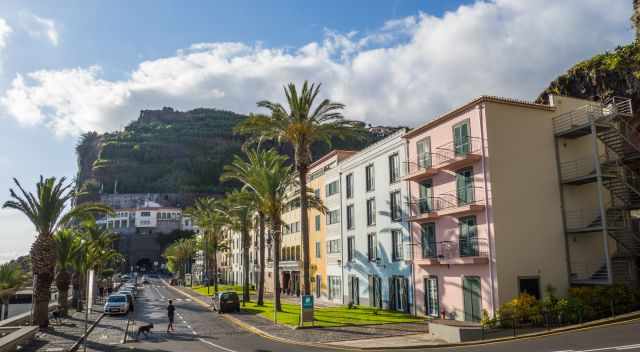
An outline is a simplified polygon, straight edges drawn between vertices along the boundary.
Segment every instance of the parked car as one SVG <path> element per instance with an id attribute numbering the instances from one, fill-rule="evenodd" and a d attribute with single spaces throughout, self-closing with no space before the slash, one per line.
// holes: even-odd
<path id="1" fill-rule="evenodd" d="M 240 312 L 240 302 L 239 297 L 236 292 L 232 291 L 223 291 L 212 297 L 213 303 L 213 307 L 218 313 L 233 312 Z"/>
<path id="2" fill-rule="evenodd" d="M 130 300 L 126 295 L 122 294 L 116 294 L 109 296 L 104 306 L 104 313 L 109 315 L 120 314 L 127 314 L 129 311 L 131 305 Z"/>
<path id="3" fill-rule="evenodd" d="M 125 290 L 121 290 L 116 294 L 121 294 L 126 296 L 129 297 L 130 297 L 130 302 L 132 303 L 134 302 L 136 297 L 129 291 Z"/>

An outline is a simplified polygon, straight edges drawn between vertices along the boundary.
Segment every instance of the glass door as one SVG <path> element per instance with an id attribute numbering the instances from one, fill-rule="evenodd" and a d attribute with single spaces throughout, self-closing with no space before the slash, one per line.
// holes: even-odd
<path id="1" fill-rule="evenodd" d="M 464 156 L 469 153 L 470 149 L 469 128 L 469 122 L 465 121 L 458 124 L 453 127 L 454 141 L 454 150 L 455 156 Z"/>
<path id="2" fill-rule="evenodd" d="M 421 234 L 422 250 L 422 254 L 423 258 L 435 258 L 437 255 L 436 248 L 436 244 L 435 223 L 425 223 L 421 225 Z"/>
<path id="3" fill-rule="evenodd" d="M 439 316 L 439 305 L 438 286 L 438 282 L 437 277 L 429 277 L 424 279 L 425 295 L 425 311 L 427 315 L 436 317 Z"/>
<path id="4" fill-rule="evenodd" d="M 459 240 L 460 256 L 464 257 L 467 256 L 478 256 L 478 245 L 476 224 L 476 220 L 475 216 L 459 218 Z"/>
<path id="5" fill-rule="evenodd" d="M 432 180 L 426 180 L 421 182 L 419 186 L 419 210 L 421 214 L 427 213 L 433 211 L 433 193 Z"/>

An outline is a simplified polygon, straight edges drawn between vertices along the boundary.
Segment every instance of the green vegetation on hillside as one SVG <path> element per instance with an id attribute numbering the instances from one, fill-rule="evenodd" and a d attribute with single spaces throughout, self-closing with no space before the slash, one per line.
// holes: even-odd
<path id="1" fill-rule="evenodd" d="M 635 111 L 640 105 L 640 46 L 637 41 L 628 45 L 618 47 L 612 51 L 597 55 L 592 58 L 576 64 L 565 73 L 552 82 L 549 86 L 538 98 L 539 102 L 547 101 L 548 94 L 556 94 L 593 100 L 598 100 L 614 96 L 620 96 L 632 98 Z"/>
<path id="2" fill-rule="evenodd" d="M 201 108 L 185 112 L 176 111 L 171 108 L 164 108 L 160 110 L 143 110 L 139 118 L 128 125 L 121 131 L 99 134 L 93 132 L 83 135 L 76 148 L 78 156 L 78 182 L 84 190 L 94 195 L 100 192 L 113 193 L 117 185 L 117 193 L 173 193 L 222 194 L 235 185 L 231 183 L 220 184 L 219 179 L 224 165 L 229 164 L 235 154 L 240 153 L 244 139 L 233 132 L 234 127 L 246 118 L 246 116 L 223 110 Z M 333 148 L 350 149 L 360 149 L 382 138 L 397 129 L 388 127 L 388 134 L 369 133 L 367 140 L 334 140 Z M 318 145 L 313 148 L 314 159 L 332 149 L 324 145 Z M 279 147 L 281 152 L 291 155 L 291 151 L 284 147 Z M 363 124 L 357 128 L 366 128 Z"/>

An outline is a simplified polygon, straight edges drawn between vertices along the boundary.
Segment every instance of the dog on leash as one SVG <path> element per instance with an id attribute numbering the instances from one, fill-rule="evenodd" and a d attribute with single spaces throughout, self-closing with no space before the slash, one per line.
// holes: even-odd
<path id="1" fill-rule="evenodd" d="M 61 319 L 63 315 L 62 311 L 61 311 L 58 309 L 57 309 L 52 312 L 52 317 L 54 321 L 58 324 L 60 324 L 62 323 Z"/>
<path id="2" fill-rule="evenodd" d="M 142 333 L 146 336 L 144 337 L 148 337 L 149 333 L 153 332 L 151 331 L 154 327 L 155 326 L 151 323 L 149 324 L 140 326 L 138 329 L 137 333 L 136 338 Z"/>

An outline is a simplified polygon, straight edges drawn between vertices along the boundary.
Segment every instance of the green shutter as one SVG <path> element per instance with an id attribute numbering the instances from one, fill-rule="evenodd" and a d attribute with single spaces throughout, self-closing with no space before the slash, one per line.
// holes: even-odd
<path id="1" fill-rule="evenodd" d="M 468 121 L 465 121 L 455 126 L 453 131 L 454 137 L 454 148 L 455 156 L 463 156 L 470 152 L 469 124 Z"/>

